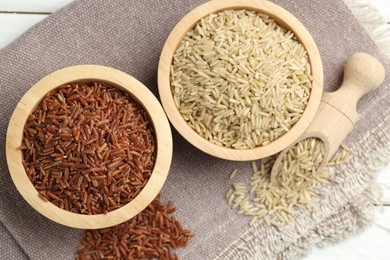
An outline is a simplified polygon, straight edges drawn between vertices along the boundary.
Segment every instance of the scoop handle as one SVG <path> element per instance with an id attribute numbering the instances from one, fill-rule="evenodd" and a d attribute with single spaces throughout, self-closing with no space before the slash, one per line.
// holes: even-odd
<path id="1" fill-rule="evenodd" d="M 344 71 L 344 77 L 342 86 L 335 92 L 329 94 L 334 97 L 338 96 L 344 104 L 348 105 L 350 109 L 355 110 L 357 103 L 361 97 L 370 92 L 378 88 L 383 81 L 385 76 L 385 70 L 382 64 L 375 58 L 368 54 L 364 53 L 356 53 L 349 59 L 345 66 Z"/>
<path id="2" fill-rule="evenodd" d="M 363 53 L 356 53 L 347 62 L 344 69 L 344 79 L 342 85 L 337 91 L 330 93 L 324 93 L 321 100 L 320 106 L 313 121 L 303 135 L 295 142 L 280 153 L 273 166 L 271 174 L 271 182 L 277 183 L 277 176 L 279 168 L 281 165 L 281 160 L 291 147 L 301 140 L 310 137 L 316 137 L 322 139 L 325 145 L 325 153 L 323 162 L 318 170 L 320 170 L 333 155 L 345 138 L 352 130 L 358 118 L 356 107 L 357 103 L 362 96 L 378 88 L 383 81 L 385 76 L 385 71 L 383 65 L 376 59 L 370 55 Z"/>

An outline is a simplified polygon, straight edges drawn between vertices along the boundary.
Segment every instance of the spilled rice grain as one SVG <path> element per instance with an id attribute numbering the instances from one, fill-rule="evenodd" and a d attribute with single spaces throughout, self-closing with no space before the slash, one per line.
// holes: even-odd
<path id="1" fill-rule="evenodd" d="M 270 178 L 270 174 L 277 155 L 251 163 L 253 170 L 250 180 L 249 186 L 242 182 L 234 182 L 226 194 L 227 204 L 239 214 L 242 214 L 251 218 L 250 225 L 253 225 L 261 220 L 267 224 L 277 226 L 287 222 L 291 222 L 295 221 L 295 217 L 294 213 L 296 209 L 307 209 L 315 212 L 316 208 L 313 203 L 313 200 L 318 199 L 320 195 L 317 192 L 317 188 L 327 182 L 332 175 L 326 168 L 321 171 L 314 171 L 314 174 L 306 170 L 307 161 L 302 161 L 305 167 L 301 167 L 306 175 L 307 178 L 302 179 L 302 175 L 282 179 L 281 185 L 271 183 Z M 318 166 L 320 162 L 317 149 L 321 151 L 323 144 L 318 143 L 318 138 L 314 142 L 307 140 L 307 143 L 303 142 L 303 147 L 311 161 L 309 164 Z M 348 163 L 352 156 L 348 149 L 344 149 L 343 145 L 326 166 Z M 295 175 L 294 170 L 288 173 Z M 295 152 L 303 148 L 299 146 Z M 295 182 L 301 183 L 299 187 Z M 285 179 L 287 183 L 282 183 Z"/>
<path id="2" fill-rule="evenodd" d="M 129 220 L 121 224 L 108 228 L 93 230 L 88 230 L 83 234 L 80 245 L 77 250 L 76 260 L 97 259 L 151 259 L 174 260 L 179 258 L 173 250 L 187 246 L 190 238 L 194 236 L 193 232 L 183 228 L 182 224 L 172 214 L 175 210 L 171 201 L 165 205 L 160 202 L 159 195 L 148 207 L 136 216 Z"/>

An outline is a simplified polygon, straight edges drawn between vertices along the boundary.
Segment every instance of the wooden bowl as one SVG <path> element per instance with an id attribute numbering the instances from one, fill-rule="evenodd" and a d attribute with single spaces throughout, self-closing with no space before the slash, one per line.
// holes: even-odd
<path id="1" fill-rule="evenodd" d="M 263 158 L 277 153 L 285 148 L 295 141 L 307 128 L 313 119 L 319 106 L 323 87 L 323 71 L 321 59 L 316 45 L 310 34 L 301 22 L 290 13 L 284 9 L 270 2 L 262 0 L 215 0 L 206 3 L 196 8 L 189 13 L 175 26 L 164 45 L 160 59 L 158 71 L 158 85 L 160 97 L 164 108 L 172 124 L 183 137 L 193 145 L 199 149 L 211 155 L 224 159 L 240 161 L 253 160 Z M 291 30 L 307 51 L 313 75 L 312 90 L 307 106 L 299 121 L 286 133 L 277 139 L 266 145 L 257 147 L 252 149 L 240 150 L 220 146 L 212 143 L 202 137 L 191 128 L 183 118 L 175 104 L 172 96 L 170 80 L 170 69 L 175 51 L 188 31 L 192 29 L 199 20 L 212 13 L 216 13 L 228 9 L 244 9 L 254 11 L 268 15 L 275 20 L 275 22 L 286 29 Z"/>
<path id="2" fill-rule="evenodd" d="M 46 217 L 58 223 L 71 227 L 85 229 L 94 229 L 112 226 L 128 220 L 140 212 L 149 205 L 158 194 L 164 183 L 169 171 L 172 155 L 172 138 L 169 123 L 160 104 L 152 93 L 139 81 L 125 73 L 108 67 L 93 65 L 80 65 L 62 69 L 55 72 L 42 79 L 29 89 L 17 105 L 10 120 L 6 138 L 6 151 L 8 167 L 13 181 L 17 189 L 27 202 L 36 210 Z M 64 84 L 75 82 L 86 82 L 94 80 L 102 81 L 129 93 L 145 110 L 148 114 L 153 127 L 156 140 L 156 154 L 155 163 L 151 177 L 140 193 L 130 202 L 118 209 L 104 214 L 89 215 L 74 213 L 60 208 L 50 202 L 46 202 L 39 197 L 37 191 L 28 177 L 22 164 L 22 152 L 16 148 L 22 144 L 24 126 L 30 114 L 48 92 Z"/>

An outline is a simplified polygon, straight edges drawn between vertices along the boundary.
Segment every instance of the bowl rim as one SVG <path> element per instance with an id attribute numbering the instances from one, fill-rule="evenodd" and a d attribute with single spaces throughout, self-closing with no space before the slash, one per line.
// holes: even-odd
<path id="1" fill-rule="evenodd" d="M 197 7 L 184 16 L 173 29 L 167 39 L 163 48 L 160 58 L 158 70 L 158 87 L 161 101 L 165 111 L 170 121 L 177 131 L 191 144 L 204 152 L 219 158 L 236 161 L 245 161 L 259 159 L 270 156 L 279 152 L 287 147 L 303 134 L 313 120 L 320 103 L 323 87 L 323 68 L 319 52 L 313 38 L 303 24 L 293 15 L 282 7 L 267 1 L 261 0 L 254 1 L 252 0 L 215 0 L 205 3 Z M 276 23 L 289 30 L 291 30 L 307 51 L 313 75 L 312 88 L 308 103 L 300 119 L 294 124 L 290 130 L 278 138 L 266 145 L 257 147 L 250 149 L 240 150 L 232 148 L 223 147 L 210 142 L 202 137 L 190 127 L 181 115 L 173 100 L 170 84 L 170 69 L 172 62 L 174 53 L 187 32 L 194 27 L 197 22 L 207 15 L 229 9 L 243 9 L 250 10 L 269 15 Z"/>
<path id="2" fill-rule="evenodd" d="M 117 69 L 98 65 L 77 65 L 58 70 L 41 79 L 26 92 L 17 105 L 9 122 L 6 138 L 6 153 L 8 168 L 14 184 L 21 195 L 33 208 L 46 217 L 65 226 L 84 229 L 90 229 L 103 228 L 116 225 L 129 219 L 139 213 L 151 203 L 160 191 L 168 175 L 171 162 L 173 145 L 171 132 L 168 120 L 158 100 L 147 87 L 133 77 Z M 92 81 L 102 81 L 129 93 L 134 100 L 140 104 L 147 113 L 153 126 L 156 143 L 156 155 L 154 167 L 150 178 L 142 190 L 133 200 L 119 208 L 104 214 L 89 215 L 71 212 L 60 208 L 50 202 L 46 202 L 39 197 L 37 191 L 28 177 L 22 164 L 22 152 L 16 148 L 22 143 L 24 125 L 33 110 L 48 92 L 62 85 L 73 82 L 89 82 Z"/>

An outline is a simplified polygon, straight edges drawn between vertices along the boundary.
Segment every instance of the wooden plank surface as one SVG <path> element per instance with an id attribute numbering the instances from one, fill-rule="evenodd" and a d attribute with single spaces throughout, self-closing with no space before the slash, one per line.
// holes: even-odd
<path id="1" fill-rule="evenodd" d="M 47 15 L 39 14 L 33 14 L 35 15 L 27 14 L 0 13 L 0 49 L 6 46 L 20 36 L 24 32 L 32 26 L 47 17 Z"/>
<path id="2" fill-rule="evenodd" d="M 349 238 L 341 243 L 321 249 L 315 248 L 305 260 L 386 260 L 390 259 L 390 207 L 386 207 L 382 213 L 378 208 L 376 216 L 376 224 L 367 229 L 362 233 Z"/>
<path id="3" fill-rule="evenodd" d="M 0 0 L 0 49 L 7 45 L 29 28 L 46 17 L 50 13 L 54 12 L 72 2 L 74 0 Z M 386 21 L 390 23 L 390 0 L 371 0 L 377 7 L 386 20 Z"/>
<path id="4" fill-rule="evenodd" d="M 382 203 L 390 208 L 390 164 L 382 170 L 380 172 L 378 175 L 378 183 L 380 183 L 382 185 L 383 193 Z M 390 217 L 389 219 L 389 224 L 390 222 Z M 390 72 L 386 72 L 389 73 L 390 73 Z"/>
<path id="5" fill-rule="evenodd" d="M 379 260 L 382 259 L 390 259 L 390 164 L 379 173 L 378 182 L 382 184 L 384 189 L 384 194 L 383 203 L 389 206 L 381 207 L 377 207 L 377 217 L 374 225 L 361 234 L 354 236 L 339 244 L 322 249 L 317 249 L 313 250 L 307 260 L 350 259 L 358 260 L 369 259 Z M 46 17 L 50 13 L 54 12 L 73 1 L 74 0 L 0 0 L 0 49 L 7 45 L 29 28 Z M 377 8 L 387 22 L 390 23 L 390 0 L 370 0 Z"/>
<path id="6" fill-rule="evenodd" d="M 74 0 L 0 0 L 0 49 L 6 46 L 28 29 L 45 18 L 51 13 L 56 11 L 72 2 Z"/>
<path id="7" fill-rule="evenodd" d="M 0 12 L 16 12 L 39 13 L 50 13 L 54 12 L 73 1 L 74 0 L 0 0 Z"/>
<path id="8" fill-rule="evenodd" d="M 390 23 L 390 0 L 370 0 L 377 8 L 387 22 Z"/>

